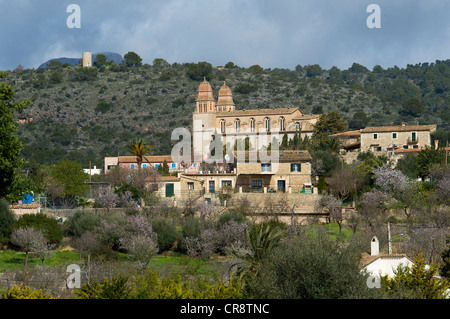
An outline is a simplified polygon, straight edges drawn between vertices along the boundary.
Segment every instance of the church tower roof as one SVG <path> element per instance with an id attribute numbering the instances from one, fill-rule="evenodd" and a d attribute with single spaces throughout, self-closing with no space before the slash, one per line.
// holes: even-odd
<path id="1" fill-rule="evenodd" d="M 232 93 L 231 89 L 227 86 L 225 82 L 224 82 L 223 86 L 220 88 L 218 96 L 217 106 L 233 106 L 235 105 L 233 100 Z"/>
<path id="2" fill-rule="evenodd" d="M 197 101 L 215 101 L 213 95 L 212 87 L 211 86 L 209 82 L 204 77 L 204 81 L 200 84 L 198 88 L 198 92 Z"/>

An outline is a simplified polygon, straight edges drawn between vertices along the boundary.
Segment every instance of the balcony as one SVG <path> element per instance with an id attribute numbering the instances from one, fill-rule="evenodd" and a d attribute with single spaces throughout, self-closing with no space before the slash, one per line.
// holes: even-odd
<path id="1" fill-rule="evenodd" d="M 413 137 L 408 137 L 407 140 L 407 144 L 417 144 L 419 140 L 418 137 L 412 138 Z"/>

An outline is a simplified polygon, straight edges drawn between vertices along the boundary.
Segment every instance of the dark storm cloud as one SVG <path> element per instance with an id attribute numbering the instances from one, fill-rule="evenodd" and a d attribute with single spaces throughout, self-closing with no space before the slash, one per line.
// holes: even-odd
<path id="1" fill-rule="evenodd" d="M 164 0 L 147 1 L 99 0 L 95 1 L 19 0 L 12 1 L 0 0 L 0 40 L 2 51 L 0 58 L 0 69 L 12 69 L 21 64 L 28 68 L 35 68 L 50 58 L 61 57 L 81 57 L 81 51 L 103 52 L 108 51 L 124 54 L 132 50 L 141 55 L 145 63 L 151 63 L 154 58 L 163 58 L 172 63 L 207 61 L 215 65 L 223 65 L 230 61 L 245 67 L 256 64 L 266 67 L 294 68 L 298 64 L 304 65 L 317 63 L 326 68 L 336 66 L 346 70 L 354 61 L 370 68 L 377 64 L 385 67 L 446 59 L 450 57 L 450 1 L 432 1 L 385 0 L 381 1 L 345 0 L 300 1 L 296 0 Z M 67 14 L 66 9 L 71 2 L 81 7 L 81 29 L 69 29 L 66 24 Z M 381 7 L 381 29 L 369 29 L 366 24 L 367 14 L 366 9 L 373 2 Z"/>

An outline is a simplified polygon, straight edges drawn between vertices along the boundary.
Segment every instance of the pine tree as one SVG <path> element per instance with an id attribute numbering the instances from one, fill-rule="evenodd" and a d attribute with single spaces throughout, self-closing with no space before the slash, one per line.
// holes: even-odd
<path id="1" fill-rule="evenodd" d="M 0 198 L 5 197 L 10 200 L 16 200 L 20 195 L 20 189 L 23 182 L 18 172 L 19 168 L 23 166 L 25 162 L 20 156 L 20 152 L 23 147 L 21 142 L 15 133 L 18 129 L 15 123 L 16 121 L 14 114 L 16 112 L 20 113 L 31 102 L 27 100 L 23 101 L 14 101 L 15 93 L 11 85 L 4 83 L 0 83 Z M 6 77 L 10 72 L 0 72 L 0 78 Z"/>

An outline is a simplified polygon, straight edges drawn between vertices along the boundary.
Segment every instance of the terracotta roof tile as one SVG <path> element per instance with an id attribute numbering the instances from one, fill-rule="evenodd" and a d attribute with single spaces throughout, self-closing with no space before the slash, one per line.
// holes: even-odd
<path id="1" fill-rule="evenodd" d="M 301 112 L 299 108 L 291 107 L 286 107 L 288 108 L 284 108 L 262 109 L 248 109 L 231 111 L 217 112 L 216 115 L 218 117 L 233 117 L 246 116 L 269 115 L 274 115 L 291 114 L 295 112 L 295 111 L 299 111 Z"/>
<path id="2" fill-rule="evenodd" d="M 389 132 L 420 131 L 429 131 L 435 128 L 436 128 L 437 125 L 433 124 L 434 125 L 405 125 L 389 126 L 367 127 L 361 130 L 361 133 L 368 133 L 385 132 Z"/>
<path id="3" fill-rule="evenodd" d="M 279 157 L 277 160 L 280 162 L 307 161 L 313 160 L 310 153 L 306 150 L 279 150 Z M 245 162 L 248 162 L 249 159 L 253 159 L 256 158 L 258 162 L 260 159 L 260 152 L 256 151 L 235 151 L 234 154 L 238 161 L 243 157 L 242 153 L 245 152 Z M 270 156 L 270 150 L 267 155 Z"/>

